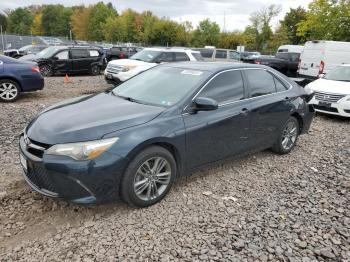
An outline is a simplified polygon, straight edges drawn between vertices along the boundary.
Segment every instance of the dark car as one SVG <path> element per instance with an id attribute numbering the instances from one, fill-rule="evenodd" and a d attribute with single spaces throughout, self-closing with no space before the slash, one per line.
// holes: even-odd
<path id="1" fill-rule="evenodd" d="M 36 54 L 48 47 L 45 45 L 27 45 L 25 46 L 24 46 L 19 49 L 14 49 L 4 50 L 4 55 L 15 58 L 19 58 L 26 55 L 31 54 Z"/>
<path id="2" fill-rule="evenodd" d="M 103 66 L 103 53 L 99 48 L 93 47 L 69 46 L 52 46 L 43 50 L 35 56 L 32 60 L 38 63 L 40 71 L 43 76 L 51 76 L 57 74 L 87 74 L 96 75 L 100 74 L 101 67 Z"/>
<path id="3" fill-rule="evenodd" d="M 300 55 L 300 53 L 284 52 L 280 52 L 273 56 L 260 56 L 259 58 L 255 59 L 255 63 L 268 66 L 288 76 L 293 77 L 297 75 L 298 66 Z"/>
<path id="4" fill-rule="evenodd" d="M 129 58 L 141 50 L 142 50 L 142 48 L 136 47 L 126 47 L 118 46 L 114 46 L 112 47 L 106 51 L 106 56 L 107 62 L 111 61 L 112 60 Z"/>
<path id="5" fill-rule="evenodd" d="M 110 92 L 75 98 L 48 108 L 31 122 L 20 137 L 21 162 L 23 166 L 25 179 L 34 190 L 48 196 L 62 198 L 77 203 L 99 203 L 120 198 L 131 205 L 139 207 L 149 206 L 161 200 L 167 193 L 176 178 L 189 174 L 195 169 L 212 162 L 269 148 L 279 154 L 289 153 L 296 144 L 298 136 L 307 132 L 313 119 L 314 111 L 307 103 L 310 98 L 302 88 L 274 70 L 263 66 L 244 64 L 206 62 L 183 62 L 157 66 L 138 75 L 121 84 Z"/>
<path id="6" fill-rule="evenodd" d="M 30 62 L 23 62 L 16 59 L 0 55 L 0 101 L 11 102 L 17 99 L 21 92 L 28 92 L 35 91 L 43 89 L 44 85 L 44 80 L 40 73 L 39 68 L 36 63 Z"/>

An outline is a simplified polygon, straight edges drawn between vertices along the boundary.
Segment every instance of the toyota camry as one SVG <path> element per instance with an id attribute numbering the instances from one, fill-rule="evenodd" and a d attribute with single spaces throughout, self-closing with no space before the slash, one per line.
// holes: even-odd
<path id="1" fill-rule="evenodd" d="M 176 179 L 210 163 L 260 150 L 271 149 L 278 154 L 288 154 L 296 144 L 299 135 L 307 133 L 313 118 L 314 110 L 307 102 L 311 99 L 301 87 L 273 69 L 260 65 L 206 62 L 184 62 L 160 65 L 134 77 L 108 92 L 71 99 L 49 107 L 32 120 L 20 137 L 20 160 L 25 180 L 36 191 L 46 196 L 65 199 L 75 203 L 86 204 L 106 202 L 120 199 L 132 206 L 145 207 L 157 203 L 168 193 Z"/>

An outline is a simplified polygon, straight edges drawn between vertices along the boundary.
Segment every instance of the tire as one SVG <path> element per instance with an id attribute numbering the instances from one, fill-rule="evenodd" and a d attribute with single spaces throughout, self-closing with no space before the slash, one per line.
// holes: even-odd
<path id="1" fill-rule="evenodd" d="M 43 65 L 39 67 L 41 75 L 45 77 L 49 77 L 53 75 L 53 71 L 51 66 L 47 65 Z"/>
<path id="2" fill-rule="evenodd" d="M 122 200 L 131 206 L 140 208 L 150 206 L 162 200 L 169 191 L 174 181 L 177 172 L 175 159 L 169 151 L 159 146 L 152 146 L 139 153 L 129 164 L 122 179 L 121 186 L 121 194 Z M 157 173 L 155 166 L 151 166 L 155 164 L 157 160 L 158 166 L 156 167 L 161 168 Z M 153 170 L 154 172 L 146 174 L 147 170 Z M 169 173 L 169 176 L 164 174 Z M 146 163 L 148 164 L 149 169 Z"/>
<path id="3" fill-rule="evenodd" d="M 97 65 L 93 65 L 91 68 L 91 75 L 95 76 L 100 74 L 100 67 Z"/>
<path id="4" fill-rule="evenodd" d="M 2 79 L 4 80 L 0 80 L 0 101 L 7 102 L 11 102 L 15 101 L 18 97 L 21 91 L 20 87 L 18 83 L 12 80 L 6 79 Z"/>
<path id="5" fill-rule="evenodd" d="M 285 123 L 282 127 L 277 141 L 275 145 L 272 147 L 272 151 L 278 154 L 287 154 L 293 149 L 296 144 L 298 137 L 300 133 L 300 126 L 298 121 L 295 117 L 291 116 Z"/>

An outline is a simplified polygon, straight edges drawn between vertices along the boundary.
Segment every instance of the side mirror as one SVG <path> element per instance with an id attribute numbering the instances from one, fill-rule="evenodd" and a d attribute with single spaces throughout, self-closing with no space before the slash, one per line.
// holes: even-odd
<path id="1" fill-rule="evenodd" d="M 193 109 L 196 111 L 210 111 L 218 109 L 218 103 L 214 99 L 203 97 L 196 97 L 194 101 L 194 105 Z"/>

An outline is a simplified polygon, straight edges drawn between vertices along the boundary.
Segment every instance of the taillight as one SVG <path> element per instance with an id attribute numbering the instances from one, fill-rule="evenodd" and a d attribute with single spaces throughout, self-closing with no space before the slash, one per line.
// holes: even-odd
<path id="1" fill-rule="evenodd" d="M 40 73 L 40 70 L 38 66 L 33 66 L 31 69 L 32 72 L 36 73 Z"/>
<path id="2" fill-rule="evenodd" d="M 122 59 L 125 58 L 125 54 L 121 52 L 119 57 Z"/>
<path id="3" fill-rule="evenodd" d="M 299 59 L 298 62 L 298 73 L 300 71 L 301 65 L 301 59 Z"/>
<path id="4" fill-rule="evenodd" d="M 254 63 L 260 65 L 262 63 L 259 61 L 254 61 Z"/>
<path id="5" fill-rule="evenodd" d="M 320 62 L 319 75 L 320 75 L 324 73 L 325 64 L 324 61 L 322 61 Z"/>

